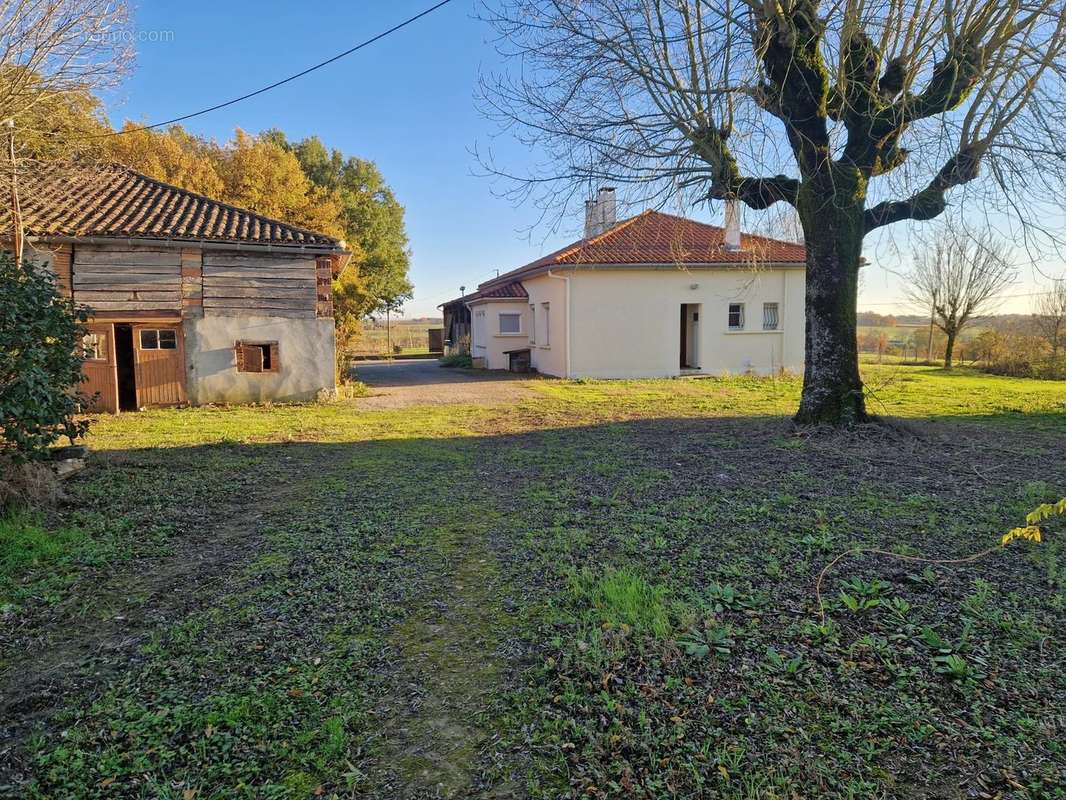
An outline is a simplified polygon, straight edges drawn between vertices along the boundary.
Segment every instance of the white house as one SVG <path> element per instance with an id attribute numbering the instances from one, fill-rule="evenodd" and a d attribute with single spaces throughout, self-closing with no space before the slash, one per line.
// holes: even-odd
<path id="1" fill-rule="evenodd" d="M 728 212 L 726 229 L 651 210 L 616 223 L 614 190 L 602 188 L 596 200 L 587 202 L 585 239 L 480 285 L 477 292 L 444 305 L 447 330 L 450 318 L 464 321 L 469 312 L 470 350 L 477 366 L 507 370 L 512 354 L 526 355 L 536 371 L 558 377 L 629 378 L 700 374 L 802 372 L 804 356 L 805 249 L 801 244 L 739 233 L 734 209 Z"/>

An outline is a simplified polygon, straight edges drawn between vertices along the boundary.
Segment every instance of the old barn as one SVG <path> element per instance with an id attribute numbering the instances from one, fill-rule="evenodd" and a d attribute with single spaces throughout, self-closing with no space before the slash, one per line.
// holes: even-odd
<path id="1" fill-rule="evenodd" d="M 304 400 L 335 388 L 334 340 L 331 277 L 348 256 L 341 241 L 174 187 L 119 165 L 29 164 L 20 177 L 21 208 L 26 239 L 25 257 L 47 265 L 55 271 L 61 291 L 92 310 L 85 343 L 85 393 L 94 396 L 94 410 L 117 412 L 164 405 Z"/>

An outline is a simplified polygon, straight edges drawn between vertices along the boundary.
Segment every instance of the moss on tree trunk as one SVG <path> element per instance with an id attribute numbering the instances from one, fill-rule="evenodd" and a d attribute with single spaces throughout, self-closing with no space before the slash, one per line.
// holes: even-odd
<path id="1" fill-rule="evenodd" d="M 870 419 L 865 407 L 863 386 L 859 372 L 856 323 L 858 278 L 864 232 L 865 178 L 856 170 L 834 169 L 825 175 L 806 180 L 800 188 L 797 206 L 803 227 L 807 252 L 805 359 L 804 383 L 799 411 L 794 418 L 797 423 L 844 425 L 866 422 Z"/>

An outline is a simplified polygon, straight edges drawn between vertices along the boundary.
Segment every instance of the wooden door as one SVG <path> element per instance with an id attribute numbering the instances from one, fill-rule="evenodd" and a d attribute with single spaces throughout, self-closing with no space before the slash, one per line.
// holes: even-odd
<path id="1" fill-rule="evenodd" d="M 118 399 L 114 337 L 112 324 L 90 324 L 82 341 L 84 360 L 82 370 L 85 379 L 79 390 L 90 399 L 89 410 L 100 412 L 116 413 L 118 409 Z"/>
<path id="2" fill-rule="evenodd" d="M 187 402 L 185 367 L 183 344 L 183 333 L 181 325 L 142 324 L 134 326 L 135 375 L 138 407 L 177 405 Z"/>

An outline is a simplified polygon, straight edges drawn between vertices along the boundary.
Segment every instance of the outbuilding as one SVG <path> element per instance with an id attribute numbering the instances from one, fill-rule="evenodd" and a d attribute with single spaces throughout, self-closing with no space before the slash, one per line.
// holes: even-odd
<path id="1" fill-rule="evenodd" d="M 26 239 L 24 257 L 46 265 L 55 272 L 60 291 L 90 309 L 82 391 L 93 398 L 93 410 L 115 412 L 165 405 L 307 400 L 335 389 L 335 344 L 331 279 L 349 256 L 342 241 L 163 183 L 123 166 L 33 162 L 23 167 L 19 178 L 22 221 Z M 10 212 L 2 223 L 10 231 Z"/>

